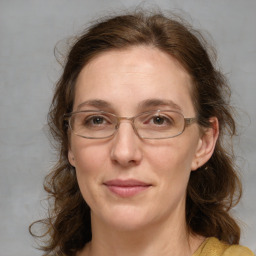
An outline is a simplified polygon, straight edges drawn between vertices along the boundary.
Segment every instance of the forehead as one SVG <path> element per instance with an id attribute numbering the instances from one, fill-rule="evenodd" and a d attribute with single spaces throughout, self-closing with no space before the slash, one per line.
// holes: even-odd
<path id="1" fill-rule="evenodd" d="M 173 57 L 155 48 L 143 46 L 139 46 L 121 50 L 113 50 L 100 54 L 93 59 L 83 68 L 78 77 L 76 86 L 74 110 L 83 102 L 97 99 L 106 101 L 113 105 L 114 108 L 123 109 L 125 104 L 126 109 L 130 108 L 134 108 L 142 101 L 154 98 L 166 101 L 172 101 L 178 105 L 185 109 L 193 109 L 191 98 L 192 83 L 189 75 L 180 63 Z"/>

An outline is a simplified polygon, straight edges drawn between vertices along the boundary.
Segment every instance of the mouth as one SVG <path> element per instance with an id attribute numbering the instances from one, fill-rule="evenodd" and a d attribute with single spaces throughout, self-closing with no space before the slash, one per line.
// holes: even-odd
<path id="1" fill-rule="evenodd" d="M 134 196 L 146 190 L 152 186 L 153 185 L 144 182 L 132 179 L 127 180 L 123 180 L 118 179 L 114 180 L 110 180 L 106 182 L 102 183 L 108 188 L 108 190 L 118 196 L 125 198 Z"/>

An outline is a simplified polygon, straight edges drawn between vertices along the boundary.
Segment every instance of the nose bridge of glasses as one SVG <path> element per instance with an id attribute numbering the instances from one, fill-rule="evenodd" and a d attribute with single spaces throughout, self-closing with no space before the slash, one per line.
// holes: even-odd
<path id="1" fill-rule="evenodd" d="M 116 128 L 118 129 L 121 123 L 129 123 L 133 126 L 132 127 L 136 134 L 137 134 L 137 130 L 135 126 L 134 121 L 135 117 L 124 117 L 120 116 L 122 117 L 117 117 L 118 123 Z"/>
<path id="2" fill-rule="evenodd" d="M 118 119 L 119 124 L 121 121 L 124 122 L 129 123 L 133 123 L 134 121 L 134 117 L 126 117 L 120 116 L 122 117 L 117 117 Z"/>

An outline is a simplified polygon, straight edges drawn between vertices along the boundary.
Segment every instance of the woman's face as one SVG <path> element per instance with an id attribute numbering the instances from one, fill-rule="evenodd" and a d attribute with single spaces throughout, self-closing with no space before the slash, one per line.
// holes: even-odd
<path id="1" fill-rule="evenodd" d="M 92 219 L 108 227 L 113 227 L 125 230 L 135 229 L 156 223 L 169 221 L 171 219 L 178 221 L 185 218 L 185 206 L 186 190 L 191 170 L 196 170 L 203 162 L 201 155 L 204 143 L 196 123 L 191 125 L 180 135 L 173 138 L 157 140 L 147 140 L 139 138 L 135 133 L 130 121 L 121 121 L 120 127 L 114 137 L 106 139 L 87 139 L 71 134 L 69 156 L 70 163 L 76 168 L 77 178 L 82 195 L 91 209 Z M 192 117 L 196 115 L 192 102 L 191 95 L 192 86 L 190 77 L 183 67 L 172 57 L 154 48 L 140 46 L 120 51 L 115 50 L 104 53 L 91 60 L 82 70 L 77 79 L 73 111 L 82 110 L 103 110 L 121 116 L 131 117 L 148 110 L 165 109 L 179 111 L 186 117 Z"/>

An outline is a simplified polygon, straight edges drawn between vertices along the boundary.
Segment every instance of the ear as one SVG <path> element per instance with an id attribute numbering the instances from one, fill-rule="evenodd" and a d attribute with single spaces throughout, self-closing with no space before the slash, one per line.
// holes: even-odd
<path id="1" fill-rule="evenodd" d="M 68 155 L 68 159 L 70 164 L 74 167 L 75 167 L 75 158 L 73 153 L 71 149 L 69 147 Z"/>
<path id="2" fill-rule="evenodd" d="M 219 133 L 219 126 L 218 119 L 215 117 L 211 117 L 213 118 L 210 118 L 211 127 L 207 128 L 205 128 L 202 132 L 201 138 L 199 140 L 197 149 L 193 160 L 191 166 L 191 170 L 193 171 L 204 165 L 211 157 L 214 151 L 216 143 Z"/>

